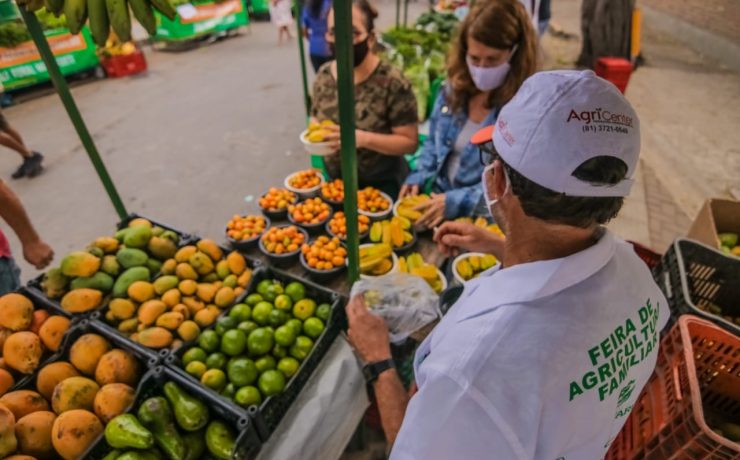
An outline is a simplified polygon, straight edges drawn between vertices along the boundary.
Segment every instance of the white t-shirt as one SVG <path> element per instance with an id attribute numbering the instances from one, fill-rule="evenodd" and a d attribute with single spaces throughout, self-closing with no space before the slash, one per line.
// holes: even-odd
<path id="1" fill-rule="evenodd" d="M 411 400 L 391 455 L 391 459 L 506 459 L 591 460 L 602 459 L 654 369 L 660 332 L 669 318 L 669 306 L 645 265 L 635 254 L 631 246 L 606 231 L 596 245 L 566 258 L 518 265 L 504 270 L 497 266 L 467 284 L 461 298 L 419 348 L 414 361 L 419 391 Z"/>

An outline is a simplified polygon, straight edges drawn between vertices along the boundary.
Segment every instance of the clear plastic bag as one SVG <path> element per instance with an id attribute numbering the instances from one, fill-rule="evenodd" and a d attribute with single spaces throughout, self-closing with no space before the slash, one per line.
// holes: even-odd
<path id="1" fill-rule="evenodd" d="M 351 296 L 362 294 L 369 309 L 375 314 L 384 318 L 389 329 L 391 342 L 397 344 L 403 342 L 408 336 L 441 317 L 438 296 L 422 278 L 404 273 L 394 273 L 385 276 L 357 281 L 352 287 Z"/>

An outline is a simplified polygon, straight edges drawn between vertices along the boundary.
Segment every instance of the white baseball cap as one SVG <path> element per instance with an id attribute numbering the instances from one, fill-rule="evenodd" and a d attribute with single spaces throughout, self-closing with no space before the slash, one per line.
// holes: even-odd
<path id="1" fill-rule="evenodd" d="M 537 73 L 526 80 L 513 98 L 500 110 L 495 127 L 484 128 L 474 136 L 473 143 L 492 142 L 505 163 L 528 179 L 544 187 L 567 196 L 588 197 L 619 197 L 629 195 L 640 152 L 639 120 L 633 108 L 615 85 L 587 71 L 550 71 Z M 595 184 L 580 180 L 571 174 L 583 163 L 598 156 L 610 156 L 622 160 L 628 167 L 626 178 L 614 185 Z"/>

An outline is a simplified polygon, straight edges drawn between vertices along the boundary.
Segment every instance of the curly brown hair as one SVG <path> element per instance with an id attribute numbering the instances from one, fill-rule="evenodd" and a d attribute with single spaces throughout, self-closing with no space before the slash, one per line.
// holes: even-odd
<path id="1" fill-rule="evenodd" d="M 511 99 L 525 80 L 536 71 L 537 41 L 531 18 L 519 0 L 487 0 L 477 2 L 458 29 L 455 41 L 448 55 L 447 61 L 449 90 L 446 94 L 448 103 L 453 111 L 463 110 L 471 97 L 480 92 L 476 87 L 470 75 L 466 60 L 467 50 L 467 39 L 471 37 L 486 46 L 498 49 L 511 49 L 518 44 L 516 51 L 510 61 L 511 69 L 502 85 L 491 92 L 487 102 L 486 108 L 501 107 Z"/>

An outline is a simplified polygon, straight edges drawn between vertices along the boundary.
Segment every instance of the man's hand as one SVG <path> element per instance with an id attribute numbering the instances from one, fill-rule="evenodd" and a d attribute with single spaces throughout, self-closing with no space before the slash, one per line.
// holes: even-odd
<path id="1" fill-rule="evenodd" d="M 401 188 L 399 195 L 399 199 L 402 199 L 408 196 L 415 196 L 419 194 L 419 185 L 417 184 L 404 184 Z"/>
<path id="2" fill-rule="evenodd" d="M 434 228 L 441 224 L 444 220 L 446 194 L 432 194 L 431 199 L 424 202 L 414 208 L 417 211 L 422 212 L 422 216 L 415 222 L 416 227 L 427 228 Z"/>
<path id="3" fill-rule="evenodd" d="M 38 269 L 42 269 L 49 265 L 49 264 L 53 259 L 54 253 L 51 247 L 43 241 L 37 238 L 36 240 L 23 244 L 23 254 L 26 261 Z"/>
<path id="4" fill-rule="evenodd" d="M 480 252 L 492 254 L 500 259 L 503 253 L 504 239 L 484 228 L 479 227 L 471 223 L 459 222 L 445 222 L 437 231 L 434 236 L 434 240 L 437 244 L 439 251 L 447 257 L 457 255 L 461 250 L 465 250 L 473 252 Z"/>
<path id="5" fill-rule="evenodd" d="M 341 148 L 341 134 L 339 125 L 328 125 L 321 128 L 329 132 L 324 140 L 330 142 L 330 146 L 333 150 L 338 152 Z M 367 131 L 356 129 L 355 132 L 355 144 L 356 148 L 368 148 L 368 137 L 370 133 Z"/>
<path id="6" fill-rule="evenodd" d="M 360 294 L 351 299 L 346 308 L 349 323 L 348 336 L 351 344 L 360 357 L 363 363 L 368 363 L 386 360 L 391 358 L 388 329 L 384 319 L 369 312 L 365 304 L 363 296 Z"/>

